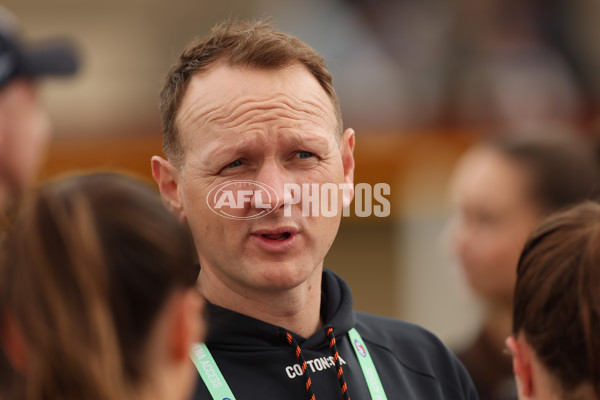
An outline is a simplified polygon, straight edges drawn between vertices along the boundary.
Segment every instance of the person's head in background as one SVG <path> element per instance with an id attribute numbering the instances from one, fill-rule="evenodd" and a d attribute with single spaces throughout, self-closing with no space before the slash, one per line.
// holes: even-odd
<path id="1" fill-rule="evenodd" d="M 544 134 L 540 136 L 506 136 L 476 145 L 463 156 L 456 169 L 452 183 L 454 215 L 451 227 L 455 255 L 466 283 L 485 307 L 480 323 L 472 339 L 457 350 L 457 355 L 469 372 L 482 400 L 517 398 L 510 360 L 502 352 L 506 336 L 510 334 L 512 322 L 512 303 L 518 259 L 527 237 L 547 214 L 587 199 L 597 198 L 600 190 L 600 175 L 595 146 L 585 142 L 574 136 Z"/>
<path id="2" fill-rule="evenodd" d="M 10 399 L 103 399 L 186 399 L 190 394 L 196 374 L 188 355 L 192 344 L 204 335 L 201 317 L 202 301 L 195 287 L 198 270 L 195 248 L 188 232 L 163 205 L 156 191 L 144 183 L 118 174 L 100 173 L 70 177 L 47 184 L 39 189 L 25 202 L 4 243 L 1 275 L 3 303 L 9 312 L 3 339 L 7 355 L 16 369 Z"/>
<path id="3" fill-rule="evenodd" d="M 506 339 L 506 344 L 513 357 L 513 366 L 520 400 L 533 399 L 555 400 L 562 399 L 585 400 L 600 400 L 600 203 L 586 202 L 566 211 L 550 216 L 531 235 L 522 253 L 518 266 L 514 302 L 513 334 Z"/>
<path id="4" fill-rule="evenodd" d="M 18 197 L 31 182 L 35 176 L 50 135 L 50 124 L 38 92 L 37 79 L 46 76 L 71 75 L 77 70 L 77 61 L 74 51 L 66 42 L 55 40 L 26 45 L 19 39 L 17 22 L 7 10 L 0 6 L 0 209 L 3 209 Z"/>
<path id="5" fill-rule="evenodd" d="M 503 137 L 474 146 L 461 159 L 455 171 L 451 186 L 454 207 L 453 240 L 455 252 L 467 282 L 477 296 L 487 302 L 492 309 L 505 309 L 510 315 L 518 258 L 527 237 L 545 216 L 552 212 L 587 199 L 597 198 L 600 191 L 600 164 L 597 159 L 596 148 L 577 137 L 564 135 L 530 135 L 517 137 Z"/>

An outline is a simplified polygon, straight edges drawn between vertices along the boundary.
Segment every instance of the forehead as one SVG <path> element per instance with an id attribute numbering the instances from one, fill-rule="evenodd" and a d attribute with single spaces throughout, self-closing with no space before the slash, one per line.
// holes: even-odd
<path id="1" fill-rule="evenodd" d="M 490 206 L 527 201 L 526 174 L 517 163 L 513 162 L 496 150 L 483 146 L 479 146 L 467 152 L 460 161 L 455 171 L 451 185 L 452 197 L 455 204 L 486 204 Z"/>
<path id="2" fill-rule="evenodd" d="M 274 109 L 287 110 L 300 119 L 324 124 L 333 131 L 335 124 L 335 115 L 333 105 L 329 97 L 313 75 L 300 63 L 277 69 L 260 69 L 249 67 L 231 67 L 221 63 L 208 70 L 197 74 L 192 77 L 183 98 L 176 120 L 179 130 L 184 135 L 187 128 L 198 129 L 213 125 L 227 124 L 251 110 L 260 110 L 269 111 Z"/>

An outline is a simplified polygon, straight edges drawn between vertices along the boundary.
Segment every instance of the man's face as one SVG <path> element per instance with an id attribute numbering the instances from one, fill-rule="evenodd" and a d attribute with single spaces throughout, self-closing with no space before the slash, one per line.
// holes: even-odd
<path id="1" fill-rule="evenodd" d="M 176 173 L 175 210 L 188 222 L 194 237 L 202 266 L 228 285 L 248 290 L 284 290 L 293 288 L 320 273 L 324 258 L 336 235 L 341 215 L 342 195 L 338 196 L 336 216 L 303 216 L 301 204 L 293 204 L 283 188 L 287 184 L 352 183 L 354 163 L 352 156 L 354 141 L 352 130 L 346 131 L 341 139 L 337 137 L 334 111 L 330 99 L 314 77 L 303 66 L 293 65 L 279 70 L 262 70 L 220 65 L 191 79 L 177 117 L 177 124 L 184 151 L 184 162 Z M 254 181 L 267 185 L 277 193 L 279 201 L 253 198 L 236 211 L 240 217 L 255 215 L 258 209 L 257 202 L 268 203 L 269 215 L 253 219 L 229 219 L 212 211 L 207 204 L 207 196 L 218 186 L 233 181 Z M 289 208 L 286 215 L 286 201 Z"/>

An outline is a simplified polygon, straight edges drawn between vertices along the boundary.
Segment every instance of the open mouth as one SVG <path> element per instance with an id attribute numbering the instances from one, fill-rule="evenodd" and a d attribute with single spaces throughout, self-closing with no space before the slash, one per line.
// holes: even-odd
<path id="1" fill-rule="evenodd" d="M 271 234 L 262 234 L 261 236 L 269 240 L 283 241 L 284 240 L 288 239 L 291 235 L 291 233 L 287 232 L 281 232 L 283 233 Z"/>
<path id="2" fill-rule="evenodd" d="M 265 250 L 270 252 L 274 251 L 276 252 L 287 251 L 293 247 L 297 240 L 298 228 L 291 226 L 279 226 L 281 227 L 276 227 L 254 230 L 251 234 L 257 242 L 254 242 Z"/>

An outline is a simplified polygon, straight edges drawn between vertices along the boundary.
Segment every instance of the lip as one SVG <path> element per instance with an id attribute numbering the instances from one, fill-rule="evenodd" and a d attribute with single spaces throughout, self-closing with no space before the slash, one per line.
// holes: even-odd
<path id="1" fill-rule="evenodd" d="M 250 235 L 255 243 L 261 248 L 269 252 L 283 252 L 291 248 L 297 240 L 298 230 L 296 227 L 288 226 L 282 227 L 260 229 L 252 231 Z M 263 235 L 269 235 L 280 234 L 283 233 L 288 233 L 290 236 L 282 240 L 275 240 L 264 237 Z"/>
<path id="2" fill-rule="evenodd" d="M 283 227 L 279 227 L 271 228 L 254 230 L 250 233 L 253 235 L 268 235 L 285 233 L 289 233 L 293 235 L 297 234 L 298 230 L 298 228 L 291 226 L 281 226 Z"/>

